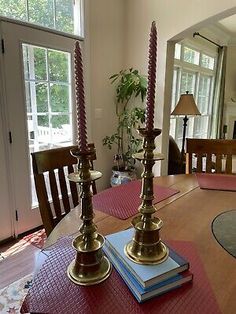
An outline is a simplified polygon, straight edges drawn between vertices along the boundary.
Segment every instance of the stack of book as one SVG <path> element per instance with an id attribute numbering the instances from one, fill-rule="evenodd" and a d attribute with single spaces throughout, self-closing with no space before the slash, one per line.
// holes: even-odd
<path id="1" fill-rule="evenodd" d="M 106 236 L 106 240 L 104 248 L 104 251 L 135 297 L 140 303 L 154 297 L 181 286 L 186 283 L 192 281 L 193 275 L 189 270 L 189 262 L 179 255 L 169 247 L 169 257 L 163 263 L 155 265 L 143 265 L 132 262 L 126 255 L 124 249 L 125 245 L 132 239 L 134 233 L 134 229 L 129 229 Z"/>

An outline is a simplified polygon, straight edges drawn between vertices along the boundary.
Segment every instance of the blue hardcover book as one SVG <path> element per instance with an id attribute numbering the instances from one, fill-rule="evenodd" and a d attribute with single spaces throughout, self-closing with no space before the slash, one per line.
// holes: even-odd
<path id="1" fill-rule="evenodd" d="M 173 250 L 169 247 L 169 256 L 166 261 L 160 264 L 156 265 L 143 265 L 132 262 L 126 255 L 124 251 L 125 246 L 132 238 L 134 234 L 134 228 L 111 234 L 106 236 L 106 240 L 105 244 L 108 249 L 112 251 L 113 255 L 123 263 L 128 270 L 136 279 L 144 289 L 155 284 L 162 282 L 162 281 L 172 277 L 177 274 L 181 273 L 189 268 L 189 262 L 179 255 Z"/>
<path id="2" fill-rule="evenodd" d="M 157 296 L 179 287 L 188 282 L 192 281 L 193 276 L 191 272 L 187 270 L 170 278 L 159 283 L 144 289 L 136 279 L 132 275 L 120 260 L 116 258 L 116 256 L 106 246 L 103 248 L 105 253 L 112 263 L 125 282 L 128 287 L 131 291 L 139 303 L 143 302 L 155 296 Z"/>

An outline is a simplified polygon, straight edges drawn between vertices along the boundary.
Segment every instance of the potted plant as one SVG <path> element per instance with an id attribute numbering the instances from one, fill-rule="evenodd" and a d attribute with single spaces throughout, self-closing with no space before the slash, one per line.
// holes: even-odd
<path id="1" fill-rule="evenodd" d="M 145 110 L 140 104 L 144 101 L 147 90 L 147 81 L 146 77 L 140 74 L 138 70 L 131 68 L 130 69 L 122 70 L 120 72 L 113 75 L 109 78 L 111 80 L 111 84 L 116 84 L 116 98 L 115 105 L 117 120 L 117 127 L 115 133 L 109 136 L 103 137 L 103 145 L 111 149 L 115 144 L 117 147 L 117 152 L 114 157 L 113 176 L 121 178 L 116 181 L 120 184 L 129 181 L 130 173 L 133 173 L 135 160 L 132 158 L 132 154 L 138 151 L 141 147 L 141 139 L 135 130 L 145 121 Z M 111 184 L 115 186 L 115 180 L 111 180 Z M 139 106 L 137 100 L 140 100 Z"/>

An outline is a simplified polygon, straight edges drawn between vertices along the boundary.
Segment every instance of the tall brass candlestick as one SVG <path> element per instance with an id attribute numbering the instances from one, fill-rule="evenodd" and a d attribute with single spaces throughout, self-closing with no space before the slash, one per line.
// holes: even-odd
<path id="1" fill-rule="evenodd" d="M 76 99 L 77 111 L 78 133 L 78 149 L 70 153 L 78 159 L 78 171 L 74 173 L 69 174 L 68 179 L 75 182 L 80 186 L 81 216 L 82 224 L 79 229 L 81 234 L 74 239 L 72 244 L 77 253 L 75 258 L 68 267 L 67 274 L 70 280 L 79 285 L 91 285 L 99 283 L 105 280 L 111 274 L 111 265 L 109 261 L 104 255 L 102 249 L 105 242 L 104 237 L 97 232 L 97 228 L 93 221 L 94 216 L 92 203 L 91 182 L 98 179 L 103 175 L 99 171 L 90 170 L 90 161 L 95 152 L 93 147 L 91 148 L 87 143 L 86 116 L 84 94 L 82 56 L 78 40 L 75 46 L 74 63 L 75 61 L 75 81 Z"/>
<path id="2" fill-rule="evenodd" d="M 132 224 L 135 229 L 135 233 L 133 239 L 126 245 L 125 250 L 128 257 L 133 261 L 140 264 L 157 264 L 166 260 L 168 256 L 168 249 L 160 239 L 159 232 L 163 224 L 159 218 L 151 216 L 157 211 L 152 203 L 154 198 L 153 191 L 153 176 L 152 168 L 156 160 L 162 160 L 164 159 L 162 154 L 153 153 L 155 146 L 154 139 L 161 133 L 161 129 L 154 129 L 150 131 L 142 128 L 138 130 L 143 139 L 143 147 L 144 151 L 141 153 L 136 153 L 133 157 L 139 160 L 143 163 L 144 169 L 142 176 L 142 190 L 140 195 L 142 202 L 138 210 L 142 214 L 137 216 L 132 220 Z"/>
<path id="3" fill-rule="evenodd" d="M 159 218 L 151 216 L 157 211 L 152 203 L 154 198 L 153 191 L 153 174 L 152 170 L 155 160 L 160 160 L 164 159 L 162 154 L 154 154 L 156 136 L 161 135 L 161 130 L 153 128 L 154 122 L 155 85 L 156 75 L 156 59 L 157 37 L 156 25 L 154 21 L 152 24 L 149 43 L 149 55 L 148 78 L 148 85 L 146 111 L 146 126 L 143 130 L 141 127 L 138 131 L 143 138 L 143 152 L 135 154 L 133 157 L 139 160 L 143 163 L 144 169 L 142 176 L 142 189 L 141 196 L 142 202 L 139 208 L 140 215 L 136 217 L 132 220 L 132 224 L 135 229 L 135 233 L 133 239 L 125 247 L 125 251 L 128 257 L 134 262 L 142 264 L 155 264 L 160 263 L 167 259 L 168 255 L 168 248 L 161 242 L 159 232 L 163 224 Z"/>
<path id="4" fill-rule="evenodd" d="M 88 149 L 88 152 L 71 151 L 72 155 L 78 158 L 78 172 L 69 174 L 69 180 L 73 181 L 79 184 L 80 188 L 81 212 L 81 216 L 82 224 L 79 229 L 81 234 L 74 239 L 72 245 L 76 251 L 76 257 L 69 266 L 67 272 L 69 279 L 75 283 L 81 285 L 91 285 L 99 283 L 108 278 L 111 272 L 111 265 L 108 259 L 104 255 L 102 249 L 105 242 L 104 237 L 97 232 L 97 227 L 93 221 L 94 216 L 92 203 L 91 182 L 98 179 L 103 175 L 99 172 L 94 170 L 90 170 L 90 163 L 89 161 L 94 153 L 94 151 Z"/>

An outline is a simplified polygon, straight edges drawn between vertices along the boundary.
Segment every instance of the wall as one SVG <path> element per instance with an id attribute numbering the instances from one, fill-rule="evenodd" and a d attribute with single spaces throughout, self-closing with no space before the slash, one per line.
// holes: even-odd
<path id="1" fill-rule="evenodd" d="M 158 150 L 163 152 L 167 157 L 168 145 L 171 83 L 172 77 L 171 72 L 172 64 L 166 62 L 168 40 L 177 41 L 190 35 L 201 28 L 227 16 L 236 13 L 235 0 L 211 0 L 207 1 L 203 0 L 193 1 L 184 0 L 180 1 L 166 0 L 86 0 L 87 5 L 86 18 L 88 24 L 86 38 L 90 64 L 89 74 L 92 130 L 92 138 L 96 146 L 98 159 L 96 163 L 96 168 L 103 172 L 103 178 L 98 182 L 99 190 L 108 186 L 112 163 L 113 152 L 108 152 L 102 145 L 101 141 L 104 136 L 114 131 L 116 121 L 114 111 L 114 91 L 108 80 L 109 76 L 124 67 L 135 67 L 145 74 L 147 70 L 148 42 L 151 22 L 156 19 L 158 30 L 158 48 L 157 81 L 155 123 L 156 127 L 163 129 L 162 134 L 157 140 Z M 155 174 L 166 174 L 168 164 L 164 161 L 161 168 L 158 162 L 155 168 Z M 169 57 L 173 56 L 173 43 L 168 50 Z"/>
<path id="2" fill-rule="evenodd" d="M 116 73 L 122 69 L 124 61 L 124 44 L 125 20 L 125 0 L 90 0 L 86 0 L 86 13 L 85 17 L 87 21 L 85 37 L 86 52 L 89 54 L 89 78 L 90 102 L 91 110 L 90 114 L 92 124 L 91 129 L 91 139 L 95 144 L 97 152 L 96 170 L 103 172 L 103 177 L 97 181 L 98 189 L 100 190 L 108 187 L 110 178 L 114 151 L 110 151 L 102 145 L 102 138 L 114 132 L 116 125 L 114 94 L 114 87 L 109 83 L 109 78 L 112 74 Z"/>
<path id="3" fill-rule="evenodd" d="M 167 73 L 166 77 L 166 68 L 170 71 L 166 63 L 167 47 L 168 40 L 179 40 L 189 35 L 212 22 L 212 23 L 236 12 L 235 1 L 227 0 L 223 2 L 219 0 L 202 1 L 204 0 L 193 1 L 181 0 L 183 1 L 160 0 L 127 0 L 127 6 L 126 8 L 128 13 L 127 24 L 126 51 L 125 49 L 126 61 L 127 66 L 132 65 L 146 72 L 147 68 L 148 36 L 150 29 L 151 21 L 156 20 L 158 28 L 158 53 L 157 76 L 156 111 L 156 116 L 155 123 L 157 128 L 162 128 L 162 135 L 157 141 L 158 150 L 161 150 L 167 157 L 168 145 L 169 124 L 170 104 L 170 89 L 172 76 Z M 156 164 L 155 174 L 165 174 L 167 170 L 167 163 L 164 161 L 160 170 L 160 164 Z M 168 52 L 171 56 L 173 52 Z"/>

